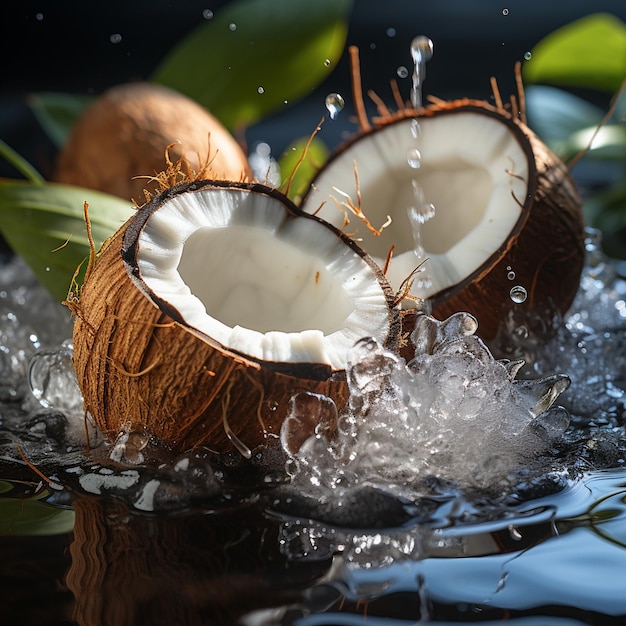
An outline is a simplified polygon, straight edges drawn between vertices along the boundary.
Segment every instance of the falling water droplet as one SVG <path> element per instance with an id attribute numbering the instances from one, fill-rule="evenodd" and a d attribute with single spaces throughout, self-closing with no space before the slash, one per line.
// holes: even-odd
<path id="1" fill-rule="evenodd" d="M 230 31 L 235 31 L 237 29 L 237 25 L 234 23 L 230 23 L 229 26 Z"/>
<path id="2" fill-rule="evenodd" d="M 510 297 L 512 301 L 519 304 L 525 302 L 527 298 L 527 290 L 523 286 L 517 285 L 512 287 L 510 291 Z"/>
<path id="3" fill-rule="evenodd" d="M 502 11 L 502 13 L 505 17 L 506 16 L 509 14 L 509 10 L 508 8 L 504 8 Z"/>
<path id="4" fill-rule="evenodd" d="M 324 64 L 327 68 L 328 67 L 331 65 L 331 60 L 328 58 L 326 58 L 324 62 Z"/>
<path id="5" fill-rule="evenodd" d="M 429 61 L 432 57 L 434 48 L 432 40 L 425 36 L 416 36 L 411 43 L 411 51 L 413 59 L 416 63 Z"/>
<path id="6" fill-rule="evenodd" d="M 338 115 L 344 107 L 345 103 L 343 98 L 340 94 L 336 93 L 331 93 L 326 96 L 325 105 L 329 113 L 331 119 L 336 119 Z"/>
<path id="7" fill-rule="evenodd" d="M 411 103 L 414 108 L 421 108 L 422 104 L 422 88 L 425 77 L 425 71 L 426 63 L 433 57 L 433 43 L 431 39 L 425 36 L 416 36 L 411 43 L 411 53 L 414 64 L 414 71 L 412 77 L 413 81 L 411 93 Z"/>
<path id="8" fill-rule="evenodd" d="M 399 66 L 396 71 L 397 74 L 399 78 L 407 78 L 409 74 L 409 73 L 408 69 L 404 66 Z"/>
<path id="9" fill-rule="evenodd" d="M 396 29 L 392 27 L 389 27 L 386 32 L 387 36 L 391 38 L 396 36 Z"/>
<path id="10" fill-rule="evenodd" d="M 36 13 L 35 17 L 37 21 L 43 21 L 44 17 L 44 14 L 40 12 Z"/>
<path id="11" fill-rule="evenodd" d="M 204 9 L 202 12 L 202 15 L 204 19 L 208 20 L 212 19 L 214 15 L 212 10 L 208 9 Z"/>
<path id="12" fill-rule="evenodd" d="M 510 270 L 507 274 L 507 278 L 512 281 L 513 280 L 515 279 L 516 275 L 514 271 Z"/>
<path id="13" fill-rule="evenodd" d="M 265 91 L 264 87 L 263 86 L 259 86 L 257 89 L 257 91 L 259 94 L 263 94 Z"/>
<path id="14" fill-rule="evenodd" d="M 117 44 L 121 42 L 122 40 L 122 35 L 118 33 L 115 33 L 111 35 L 109 39 L 112 44 Z"/>
<path id="15" fill-rule="evenodd" d="M 416 139 L 420 137 L 421 133 L 421 127 L 417 119 L 413 119 L 411 122 L 411 134 L 414 139 Z"/>
<path id="16" fill-rule="evenodd" d="M 417 148 L 410 148 L 407 152 L 407 162 L 409 166 L 414 169 L 420 168 L 421 164 L 421 154 Z"/>

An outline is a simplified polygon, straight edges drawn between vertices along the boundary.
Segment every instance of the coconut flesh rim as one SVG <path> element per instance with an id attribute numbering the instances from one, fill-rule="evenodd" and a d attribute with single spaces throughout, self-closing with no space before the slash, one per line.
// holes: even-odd
<path id="1" fill-rule="evenodd" d="M 435 205 L 435 216 L 420 226 L 421 242 L 428 260 L 426 270 L 432 283 L 428 288 L 413 288 L 413 293 L 425 299 L 464 280 L 499 249 L 522 215 L 521 205 L 526 201 L 529 179 L 528 156 L 511 128 L 496 117 L 468 111 L 447 115 L 418 118 L 420 132 L 416 138 L 411 129 L 413 117 L 393 122 L 357 139 L 335 157 L 317 176 L 301 207 L 312 214 L 325 202 L 316 214 L 340 228 L 345 217 L 332 197 L 340 201 L 344 199 L 338 190 L 356 200 L 355 165 L 358 172 L 362 211 L 376 229 L 391 215 L 392 222 L 379 237 L 375 236 L 355 216 L 344 230 L 359 240 L 360 244 L 377 262 L 383 263 L 392 244 L 396 247 L 386 276 L 396 290 L 420 262 L 414 251 L 413 233 L 407 210 L 414 202 L 413 180 L 422 188 L 426 202 Z M 416 169 L 409 166 L 407 154 L 417 148 L 421 155 L 421 166 Z"/>
<path id="2" fill-rule="evenodd" d="M 278 198 L 242 188 L 224 187 L 184 192 L 168 199 L 147 219 L 138 237 L 136 259 L 140 278 L 159 301 L 176 310 L 186 325 L 225 348 L 261 361 L 328 364 L 335 370 L 345 369 L 347 351 L 363 336 L 372 336 L 384 344 L 389 334 L 389 312 L 387 296 L 367 260 L 350 247 L 335 230 L 308 215 L 294 216 Z"/>

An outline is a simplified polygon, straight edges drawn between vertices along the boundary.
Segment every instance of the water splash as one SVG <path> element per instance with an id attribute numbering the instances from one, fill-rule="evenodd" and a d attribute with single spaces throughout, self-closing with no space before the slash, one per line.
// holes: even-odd
<path id="1" fill-rule="evenodd" d="M 523 363 L 495 359 L 484 343 L 474 334 L 477 327 L 476 319 L 466 313 L 458 313 L 443 321 L 424 315 L 418 316 L 411 340 L 415 348 L 415 358 L 408 363 L 369 338 L 359 341 L 350 352 L 347 372 L 350 391 L 350 410 L 339 418 L 336 438 L 331 439 L 316 429 L 298 446 L 294 432 L 300 442 L 308 426 L 302 421 L 300 407 L 321 402 L 319 398 L 309 396 L 294 402 L 290 418 L 284 424 L 281 439 L 291 460 L 292 480 L 333 490 L 348 484 L 415 485 L 429 475 L 474 486 L 486 487 L 504 479 L 517 466 L 525 465 L 564 433 L 569 421 L 564 410 L 553 405 L 570 383 L 566 375 L 555 375 L 532 381 L 517 381 L 515 375 Z M 325 407 L 323 413 L 329 416 L 333 412 Z"/>
<path id="2" fill-rule="evenodd" d="M 506 333 L 507 345 L 498 347 L 509 359 L 498 359 L 476 335 L 477 321 L 462 311 L 443 321 L 419 314 L 413 335 L 414 357 L 408 362 L 366 338 L 356 344 L 351 352 L 348 376 L 351 402 L 342 415 L 324 395 L 296 394 L 291 401 L 291 412 L 280 433 L 282 445 L 264 451 L 254 450 L 249 461 L 238 455 L 217 461 L 210 453 L 172 454 L 147 432 L 131 429 L 109 444 L 76 410 L 81 401 L 68 367 L 72 344 L 61 340 L 72 332 L 67 310 L 54 304 L 20 260 L 0 267 L 0 367 L 4 368 L 0 401 L 0 458 L 12 468 L 21 467 L 24 480 L 33 477 L 16 450 L 17 441 L 26 457 L 54 481 L 55 489 L 116 495 L 138 510 L 179 510 L 195 502 L 217 506 L 245 501 L 255 484 L 282 510 L 344 524 L 399 524 L 433 513 L 432 489 L 443 498 L 459 489 L 495 490 L 504 497 L 521 478 L 539 479 L 555 467 L 611 467 L 623 460 L 626 422 L 626 280 L 618 272 L 618 266 L 602 255 L 597 233 L 589 231 L 588 259 L 577 300 L 551 340 L 537 334 L 528 307 L 518 307 Z M 566 459 L 555 456 L 555 449 L 569 451 Z M 90 451 L 85 452 L 85 428 L 89 435 Z"/>

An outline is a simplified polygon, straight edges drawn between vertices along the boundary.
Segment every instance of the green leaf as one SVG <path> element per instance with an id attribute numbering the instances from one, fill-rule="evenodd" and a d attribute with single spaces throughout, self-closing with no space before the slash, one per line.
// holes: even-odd
<path id="1" fill-rule="evenodd" d="M 20 173 L 33 183 L 38 184 L 42 184 L 46 181 L 41 174 L 26 160 L 1 139 L 0 140 L 0 156 L 9 162 Z"/>
<path id="2" fill-rule="evenodd" d="M 577 20 L 556 30 L 538 43 L 532 51 L 532 57 L 524 66 L 524 80 L 530 83 L 547 83 L 597 89 L 613 93 L 617 91 L 626 76 L 626 25 L 619 19 L 611 14 L 597 13 Z"/>
<path id="3" fill-rule="evenodd" d="M 89 103 L 93 100 L 93 96 L 83 96 L 64 93 L 43 92 L 31 95 L 29 103 L 36 118 L 41 126 L 53 143 L 59 148 L 64 145 L 73 125 Z"/>
<path id="4" fill-rule="evenodd" d="M 626 259 L 626 182 L 623 181 L 593 195 L 585 201 L 584 206 L 585 217 L 588 224 L 602 231 L 602 246 L 604 251 L 613 258 Z"/>
<path id="5" fill-rule="evenodd" d="M 562 89 L 554 87 L 537 85 L 525 88 L 526 106 L 529 125 L 541 138 L 545 143 L 554 148 L 554 143 L 566 141 L 570 138 L 572 134 L 586 128 L 598 125 L 604 116 L 605 111 L 581 98 Z"/>
<path id="6" fill-rule="evenodd" d="M 0 231 L 14 252 L 22 256 L 44 286 L 59 300 L 63 300 L 67 295 L 72 278 L 77 268 L 89 254 L 89 245 L 84 218 L 83 205 L 86 200 L 89 205 L 89 215 L 95 244 L 98 249 L 105 239 L 113 234 L 133 212 L 130 203 L 113 196 L 92 190 L 54 183 L 36 184 L 19 180 L 0 180 Z"/>
<path id="7" fill-rule="evenodd" d="M 55 508 L 40 501 L 36 498 L 0 498 L 0 535 L 25 536 L 45 536 L 71 533 L 74 526 L 74 512 L 69 510 Z"/>
<path id="8" fill-rule="evenodd" d="M 281 189 L 288 192 L 288 197 L 297 203 L 303 195 L 317 172 L 327 159 L 330 151 L 321 140 L 314 138 L 306 149 L 310 138 L 302 138 L 292 143 L 285 151 L 279 160 L 279 165 L 283 182 Z M 285 188 L 289 183 L 289 189 Z M 305 149 L 307 153 L 303 156 Z"/>
<path id="9" fill-rule="evenodd" d="M 626 125 L 610 124 L 597 129 L 597 126 L 583 129 L 571 135 L 567 141 L 563 142 L 560 152 L 572 157 L 591 145 L 584 158 L 588 159 L 608 161 L 620 161 L 626 164 Z"/>
<path id="10" fill-rule="evenodd" d="M 343 51 L 347 34 L 347 20 L 352 4 L 351 0 L 239 0 L 224 8 L 211 20 L 192 33 L 168 55 L 152 76 L 152 80 L 170 87 L 195 100 L 208 109 L 231 131 L 252 124 L 268 114 L 309 93 L 318 86 L 334 67 Z"/>

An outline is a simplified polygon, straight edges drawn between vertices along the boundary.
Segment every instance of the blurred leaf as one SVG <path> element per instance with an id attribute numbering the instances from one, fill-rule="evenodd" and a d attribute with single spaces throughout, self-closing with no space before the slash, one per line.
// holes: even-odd
<path id="1" fill-rule="evenodd" d="M 588 224 L 602 231 L 602 243 L 604 251 L 610 256 L 614 258 L 626 259 L 626 181 L 622 181 L 603 191 L 595 193 L 585 201 L 584 206 L 585 217 Z"/>
<path id="2" fill-rule="evenodd" d="M 44 184 L 45 180 L 41 174 L 26 160 L 1 139 L 0 140 L 0 156 L 9 162 L 15 169 L 32 182 L 36 184 Z"/>
<path id="3" fill-rule="evenodd" d="M 71 280 L 78 266 L 90 254 L 84 219 L 83 208 L 84 201 L 89 202 L 89 213 L 94 241 L 98 249 L 106 238 L 112 235 L 133 212 L 130 203 L 113 196 L 92 190 L 53 183 L 35 184 L 19 180 L 0 180 L 0 231 L 14 252 L 22 256 L 41 282 L 60 301 L 66 297 Z"/>
<path id="4" fill-rule="evenodd" d="M 544 86 L 530 86 L 525 89 L 527 116 L 530 127 L 541 137 L 544 142 L 553 147 L 554 143 L 568 140 L 572 134 L 588 127 L 595 126 L 601 121 L 605 113 L 602 109 L 593 105 L 581 98 L 556 87 Z"/>
<path id="5" fill-rule="evenodd" d="M 50 139 L 59 148 L 64 145 L 73 125 L 89 103 L 94 99 L 90 96 L 83 96 L 64 93 L 43 92 L 31 95 L 29 103 L 37 120 Z"/>
<path id="6" fill-rule="evenodd" d="M 351 9 L 352 0 L 239 0 L 222 9 L 215 17 L 192 33 L 162 62 L 151 79 L 181 92 L 207 108 L 230 130 L 250 125 L 264 116 L 311 92 L 333 69 L 343 51 L 347 34 L 347 18 Z"/>
<path id="7" fill-rule="evenodd" d="M 46 536 L 70 533 L 74 526 L 74 512 L 69 510 L 55 508 L 40 501 L 36 498 L 27 498 L 23 499 L 13 498 L 0 498 L 0 535 L 25 536 Z"/>
<path id="8" fill-rule="evenodd" d="M 328 157 L 329 151 L 325 144 L 316 137 L 312 140 L 302 161 L 298 166 L 298 162 L 302 157 L 310 138 L 302 138 L 291 144 L 285 151 L 279 160 L 279 165 L 283 182 L 281 189 L 287 191 L 286 186 L 295 168 L 298 167 L 289 184 L 288 197 L 297 203 L 305 192 L 320 167 L 324 164 Z"/>
<path id="9" fill-rule="evenodd" d="M 617 91 L 626 76 L 626 25 L 615 16 L 605 13 L 597 13 L 577 20 L 556 30 L 538 43 L 532 51 L 531 60 L 524 64 L 524 80 L 532 84 L 540 82 L 603 90 L 612 93 Z"/>
<path id="10" fill-rule="evenodd" d="M 560 152 L 570 155 L 574 155 L 581 151 L 586 149 L 591 142 L 591 147 L 585 156 L 586 159 L 593 158 L 594 160 L 617 161 L 623 161 L 626 165 L 626 126 L 622 125 L 613 124 L 604 126 L 599 129 L 595 126 L 594 127 L 586 128 L 574 133 L 567 140 L 562 143 Z"/>

